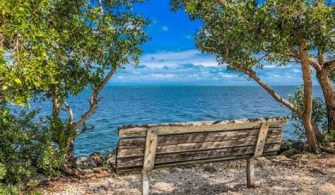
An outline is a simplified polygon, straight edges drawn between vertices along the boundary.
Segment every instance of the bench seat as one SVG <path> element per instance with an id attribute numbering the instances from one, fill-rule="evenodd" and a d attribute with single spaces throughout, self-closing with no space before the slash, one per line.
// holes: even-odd
<path id="1" fill-rule="evenodd" d="M 118 127 L 119 141 L 116 153 L 115 169 L 117 173 L 122 173 L 132 171 L 142 171 L 143 177 L 143 185 L 142 194 L 149 194 L 149 182 L 147 176 L 148 172 L 155 168 L 200 163 L 204 163 L 231 160 L 247 159 L 247 181 L 248 187 L 254 187 L 253 174 L 254 159 L 260 156 L 275 155 L 280 148 L 282 140 L 282 126 L 287 123 L 287 118 L 276 118 L 243 119 L 237 120 L 215 121 L 187 122 L 188 123 L 172 123 L 145 125 L 127 126 Z"/>

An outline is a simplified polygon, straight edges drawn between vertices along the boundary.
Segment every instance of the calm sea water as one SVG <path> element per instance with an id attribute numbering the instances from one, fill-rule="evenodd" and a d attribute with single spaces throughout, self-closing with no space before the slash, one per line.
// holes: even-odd
<path id="1" fill-rule="evenodd" d="M 86 155 L 96 151 L 100 151 L 104 152 L 114 150 L 118 140 L 117 131 L 117 127 L 121 125 L 132 124 L 142 124 L 172 122 L 231 119 L 264 117 L 285 116 L 289 115 L 290 111 L 277 102 L 258 86 L 236 87 L 170 87 L 109 87 L 105 88 L 101 95 L 103 98 L 99 107 L 95 115 L 87 123 L 96 127 L 80 136 L 75 143 L 75 155 Z M 69 99 L 69 102 L 72 106 L 77 117 L 87 109 L 87 99 L 90 95 L 90 91 L 86 91 L 77 97 Z M 294 92 L 296 87 L 288 87 L 275 87 L 276 90 L 285 97 Z M 284 131 L 284 137 L 294 139 L 295 137 L 293 128 L 288 124 Z M 314 90 L 315 95 L 320 95 L 321 91 L 317 86 Z M 50 109 L 44 106 L 43 111 L 45 112 Z"/>

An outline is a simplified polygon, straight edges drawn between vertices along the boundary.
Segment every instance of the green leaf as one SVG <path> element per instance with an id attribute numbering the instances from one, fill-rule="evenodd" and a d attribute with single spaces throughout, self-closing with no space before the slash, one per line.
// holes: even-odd
<path id="1" fill-rule="evenodd" d="M 16 78 L 14 79 L 15 83 L 20 84 L 22 84 L 21 80 L 18 78 Z"/>

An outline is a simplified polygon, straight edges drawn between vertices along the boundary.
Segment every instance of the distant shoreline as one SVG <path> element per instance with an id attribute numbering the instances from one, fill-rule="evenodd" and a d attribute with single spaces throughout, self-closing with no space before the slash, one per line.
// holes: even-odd
<path id="1" fill-rule="evenodd" d="M 112 83 L 114 84 L 110 84 L 107 86 L 105 87 L 252 87 L 261 88 L 260 86 L 255 84 L 247 85 L 207 85 L 188 84 L 151 84 L 153 83 L 147 84 L 134 84 L 136 83 L 128 84 L 118 84 Z M 301 85 L 302 84 L 292 85 L 285 85 L 275 84 L 270 86 L 275 87 L 297 87 Z M 313 87 L 321 87 L 318 85 L 313 85 Z"/>

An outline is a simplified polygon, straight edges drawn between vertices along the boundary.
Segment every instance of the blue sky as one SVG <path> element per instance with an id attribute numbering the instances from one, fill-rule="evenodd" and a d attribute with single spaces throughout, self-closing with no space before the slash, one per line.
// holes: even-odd
<path id="1" fill-rule="evenodd" d="M 169 5 L 169 0 L 149 0 L 144 3 L 134 6 L 134 12 L 138 13 L 151 20 L 151 22 L 146 30 L 150 40 L 143 45 L 144 55 L 141 57 L 140 66 L 136 68 L 130 65 L 124 70 L 118 71 L 110 83 L 113 85 L 255 85 L 254 81 L 250 81 L 245 77 L 233 72 L 226 70 L 225 66 L 219 66 L 214 56 L 206 55 L 197 50 L 195 46 L 194 35 L 201 26 L 200 21 L 190 21 L 187 15 L 183 11 L 171 12 Z M 264 70 L 259 73 L 262 78 L 269 83 L 275 85 L 295 85 L 301 83 L 301 73 L 299 65 L 294 64 L 279 68 L 272 65 L 265 66 Z"/>

